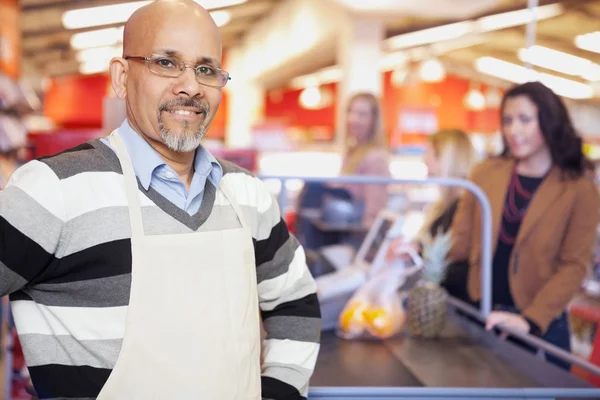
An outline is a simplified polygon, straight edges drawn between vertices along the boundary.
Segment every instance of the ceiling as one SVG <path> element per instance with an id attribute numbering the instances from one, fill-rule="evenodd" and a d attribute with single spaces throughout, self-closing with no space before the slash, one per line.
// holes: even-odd
<path id="1" fill-rule="evenodd" d="M 24 71 L 26 75 L 50 76 L 78 73 L 78 64 L 70 44 L 71 34 L 99 28 L 68 30 L 63 27 L 61 19 L 64 12 L 71 9 L 122 3 L 126 1 L 108 0 L 21 0 L 23 37 Z M 406 33 L 457 22 L 465 18 L 476 18 L 526 8 L 528 0 L 369 0 L 333 0 L 350 8 L 355 12 L 373 12 L 374 8 L 365 8 L 364 4 L 386 3 L 388 7 L 395 7 L 395 12 L 386 11 L 387 38 Z M 579 35 L 600 30 L 600 0 L 539 0 L 539 5 L 561 4 L 564 10 L 559 16 L 539 21 L 536 28 L 537 44 L 585 58 L 600 65 L 600 54 L 576 48 L 574 38 Z M 518 58 L 518 50 L 525 46 L 526 28 L 522 25 L 505 29 L 497 30 L 478 35 L 481 43 L 445 52 L 439 56 L 441 61 L 459 66 L 472 67 L 476 59 L 483 56 L 490 56 L 522 65 L 523 61 Z M 283 0 L 249 0 L 244 3 L 226 8 L 231 11 L 232 20 L 221 28 L 224 47 L 229 47 L 239 41 L 253 24 L 267 15 L 273 7 Z M 456 13 L 457 5 L 466 1 L 477 2 L 478 6 L 469 8 L 469 15 Z M 576 81 L 585 82 L 583 78 L 552 72 L 555 76 L 563 76 Z M 428 7 L 418 6 L 426 2 Z"/>
<path id="2" fill-rule="evenodd" d="M 76 33 L 96 30 L 100 28 L 119 27 L 123 24 L 117 24 L 81 29 L 66 30 L 62 23 L 62 17 L 64 12 L 69 10 L 123 3 L 128 1 L 108 0 L 20 0 L 21 10 L 21 20 L 23 35 L 23 61 L 25 74 L 46 76 L 63 75 L 78 73 L 78 64 L 75 58 L 75 52 L 71 49 L 70 42 L 71 36 Z M 224 47 L 231 46 L 259 19 L 280 0 L 248 0 L 247 2 L 226 8 L 215 8 L 210 11 L 227 10 L 231 12 L 231 21 L 220 28 Z"/>
<path id="3" fill-rule="evenodd" d="M 481 82 L 490 83 L 496 86 L 507 86 L 516 82 L 514 78 L 531 72 L 524 68 L 525 60 L 521 54 L 527 45 L 527 28 L 525 22 L 508 27 L 498 27 L 485 30 L 483 21 L 489 21 L 507 13 L 526 9 L 528 0 L 502 0 L 494 2 L 483 0 L 489 4 L 487 8 L 458 19 L 451 12 L 444 16 L 439 11 L 428 15 L 421 13 L 417 15 L 387 18 L 387 39 L 384 45 L 384 54 L 379 67 L 385 70 L 407 71 L 401 74 L 405 83 L 419 79 L 417 71 L 424 60 L 433 57 L 437 58 L 450 72 L 461 75 L 474 83 Z M 600 32 L 593 46 L 597 48 L 597 52 L 582 49 L 574 43 L 578 36 L 600 31 L 600 0 L 539 0 L 539 13 L 546 15 L 535 25 L 535 50 L 541 53 L 533 54 L 535 80 L 540 80 L 558 92 L 557 86 L 564 87 L 560 94 L 574 99 L 586 99 L 596 103 L 600 102 Z M 407 36 L 413 36 L 433 30 L 442 30 L 451 26 L 469 24 L 465 19 L 469 19 L 473 25 L 472 31 L 456 38 L 434 39 L 420 43 L 416 40 L 411 43 Z M 306 87 L 307 82 L 327 83 L 341 80 L 341 69 L 332 63 L 329 67 L 315 73 L 298 77 L 291 82 L 292 87 Z M 499 75 L 489 74 L 490 69 L 480 67 L 483 58 L 487 61 L 510 63 L 506 71 L 501 71 L 505 64 L 494 68 Z M 593 69 L 594 74 L 588 73 L 580 75 L 573 74 L 571 66 L 584 63 L 586 71 Z M 548 49 L 563 52 L 557 61 L 555 53 L 548 55 Z M 439 5 L 443 2 L 454 4 L 454 0 L 431 0 Z M 564 53 L 575 57 L 566 61 Z M 574 85 L 559 78 L 575 81 Z M 393 61 L 398 54 L 402 61 Z M 335 0 L 348 3 L 354 0 Z M 519 70 L 512 75 L 513 67 Z M 401 45 L 394 45 L 400 39 Z M 522 13 L 515 21 L 523 17 Z"/>
<path id="4" fill-rule="evenodd" d="M 535 44 L 541 46 L 586 59 L 600 65 L 600 53 L 584 50 L 575 46 L 575 38 L 580 35 L 600 31 L 600 0 L 595 0 L 559 1 L 564 7 L 564 11 L 561 15 L 538 22 L 536 26 L 535 39 Z M 480 44 L 449 52 L 440 57 L 442 61 L 467 65 L 472 65 L 475 60 L 481 57 L 490 56 L 513 63 L 523 65 L 524 61 L 518 55 L 519 49 L 526 47 L 526 26 L 518 26 L 487 33 L 483 35 L 484 41 Z M 580 82 L 590 82 L 581 77 L 569 75 L 545 68 L 536 65 L 537 70 Z M 543 4 L 552 2 L 539 2 Z"/>

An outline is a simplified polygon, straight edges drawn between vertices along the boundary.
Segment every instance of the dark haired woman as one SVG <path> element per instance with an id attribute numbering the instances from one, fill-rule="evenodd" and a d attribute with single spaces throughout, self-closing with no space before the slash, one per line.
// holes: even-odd
<path id="1" fill-rule="evenodd" d="M 471 178 L 487 195 L 491 204 L 493 225 L 493 310 L 487 319 L 486 328 L 491 329 L 498 325 L 504 325 L 525 333 L 532 333 L 561 348 L 570 351 L 569 330 L 565 309 L 580 287 L 592 257 L 592 250 L 600 215 L 600 196 L 594 183 L 588 176 L 589 163 L 582 151 L 582 142 L 575 132 L 565 105 L 555 93 L 539 82 L 530 82 L 512 88 L 504 96 L 501 107 L 502 133 L 506 150 L 500 157 L 488 159 L 474 168 Z M 479 206 L 472 195 L 466 193 L 460 201 L 452 226 L 454 242 L 451 257 L 458 260 L 468 258 L 470 266 L 467 284 L 469 295 L 476 303 L 481 297 L 481 235 Z M 549 356 L 550 361 L 565 368 L 569 365 Z"/>

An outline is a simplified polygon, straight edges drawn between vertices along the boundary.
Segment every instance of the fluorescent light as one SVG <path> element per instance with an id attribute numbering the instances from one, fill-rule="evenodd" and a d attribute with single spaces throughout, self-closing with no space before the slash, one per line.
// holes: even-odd
<path id="1" fill-rule="evenodd" d="M 544 68 L 552 70 L 569 75 L 578 76 L 591 81 L 595 81 L 600 80 L 600 66 L 587 59 L 538 45 L 535 45 L 527 49 L 523 48 L 518 51 L 518 55 L 521 61 Z"/>
<path id="2" fill-rule="evenodd" d="M 492 15 L 480 18 L 476 21 L 478 26 L 479 30 L 485 32 L 503 29 L 516 26 L 527 24 L 532 21 L 532 14 L 534 14 L 537 21 L 551 18 L 559 15 L 564 12 L 564 7 L 559 4 L 552 4 L 550 5 L 536 7 L 533 9 L 533 13 L 528 9 L 524 9 L 515 11 Z"/>
<path id="3" fill-rule="evenodd" d="M 434 43 L 443 40 L 448 40 L 458 38 L 472 32 L 473 30 L 473 22 L 469 21 L 463 21 L 465 22 L 460 22 L 417 31 L 395 36 L 387 40 L 387 43 L 390 48 L 399 49 L 414 47 L 426 44 Z"/>
<path id="4" fill-rule="evenodd" d="M 232 15 L 231 17 L 231 12 L 224 10 L 220 10 L 222 11 L 217 11 L 211 12 L 211 16 L 218 27 L 221 27 L 227 24 L 231 21 Z"/>
<path id="5" fill-rule="evenodd" d="M 407 63 L 408 59 L 404 52 L 394 52 L 396 53 L 391 53 L 383 55 L 379 63 L 379 68 L 384 71 L 393 70 L 397 69 L 397 67 L 405 65 Z"/>
<path id="6" fill-rule="evenodd" d="M 91 74 L 107 72 L 109 67 L 108 63 L 104 62 L 104 60 L 96 60 L 87 62 L 80 64 L 79 69 L 80 74 Z"/>
<path id="7" fill-rule="evenodd" d="M 63 26 L 67 29 L 78 29 L 99 26 L 123 23 L 139 8 L 150 3 L 150 1 L 138 1 L 134 2 L 124 3 L 110 5 L 71 10 L 64 13 L 62 17 Z M 209 9 L 225 7 L 236 5 L 244 2 L 248 0 L 198 0 L 197 2 Z M 229 22 L 230 16 L 225 18 L 224 14 L 216 14 L 223 11 L 210 13 L 218 27 Z"/>
<path id="8" fill-rule="evenodd" d="M 95 61 L 108 63 L 113 57 L 121 57 L 123 50 L 121 46 L 111 46 L 109 47 L 101 47 L 83 50 L 78 52 L 75 59 L 79 62 L 84 63 Z"/>
<path id="9" fill-rule="evenodd" d="M 124 27 L 118 28 L 110 28 L 97 30 L 74 34 L 71 38 L 70 43 L 72 48 L 76 50 L 105 46 L 111 46 L 122 43 Z"/>
<path id="10" fill-rule="evenodd" d="M 136 2 L 125 3 L 71 10 L 64 13 L 62 19 L 63 24 L 66 29 L 76 29 L 120 23 L 124 23 L 136 10 L 150 3 L 149 1 L 140 1 Z"/>
<path id="11" fill-rule="evenodd" d="M 600 53 L 600 31 L 596 31 L 598 32 L 594 32 L 576 36 L 575 41 L 576 46 L 584 50 L 593 52 Z"/>
<path id="12" fill-rule="evenodd" d="M 558 95 L 575 99 L 585 99 L 594 97 L 594 88 L 590 85 L 555 76 L 545 73 L 541 73 L 539 80 L 554 91 Z"/>
<path id="13" fill-rule="evenodd" d="M 399 35 L 390 38 L 386 40 L 386 44 L 389 48 L 396 49 L 402 49 L 450 40 L 473 34 L 479 34 L 487 32 L 526 24 L 532 20 L 532 12 L 528 9 L 523 9 L 515 11 L 482 17 L 473 21 L 464 21 L 440 26 Z M 536 16 L 536 20 L 542 20 L 554 17 L 564 12 L 564 7 L 559 4 L 552 4 L 533 8 L 533 12 Z"/>
<path id="14" fill-rule="evenodd" d="M 600 65 L 598 64 L 592 64 L 589 69 L 582 73 L 581 77 L 589 81 L 594 82 L 599 82 L 600 80 Z"/>
<path id="15" fill-rule="evenodd" d="M 480 57 L 475 62 L 475 66 L 476 70 L 482 73 L 494 76 L 507 81 L 519 84 L 526 83 L 524 82 L 535 80 L 536 72 L 528 69 L 522 66 L 511 63 L 491 57 Z"/>
<path id="16" fill-rule="evenodd" d="M 581 99 L 592 98 L 594 95 L 594 88 L 590 85 L 563 78 L 544 73 L 540 73 L 529 69 L 523 66 L 511 63 L 491 57 L 480 57 L 475 62 L 475 69 L 481 73 L 496 77 L 514 83 L 521 84 L 530 81 L 540 81 L 554 91 L 557 95 L 567 97 L 574 99 Z"/>
<path id="17" fill-rule="evenodd" d="M 291 80 L 289 84 L 291 88 L 300 89 L 313 87 L 327 84 L 341 81 L 343 77 L 343 71 L 340 67 L 336 66 L 332 66 L 320 70 L 314 73 L 297 77 Z"/>
<path id="18" fill-rule="evenodd" d="M 219 8 L 223 8 L 238 5 L 246 2 L 248 0 L 194 0 L 198 3 L 203 7 L 208 10 Z"/>

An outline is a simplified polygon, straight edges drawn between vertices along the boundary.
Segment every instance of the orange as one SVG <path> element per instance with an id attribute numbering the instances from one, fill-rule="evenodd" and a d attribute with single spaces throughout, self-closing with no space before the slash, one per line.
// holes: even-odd
<path id="1" fill-rule="evenodd" d="M 341 330 L 347 333 L 355 332 L 357 330 L 362 330 L 364 324 L 363 311 L 365 309 L 365 305 L 359 302 L 353 302 L 355 303 L 348 304 L 340 315 L 339 319 L 339 323 Z"/>
<path id="2" fill-rule="evenodd" d="M 401 310 L 391 309 L 385 309 L 380 307 L 378 308 L 374 308 L 363 311 L 363 315 L 367 323 L 367 330 L 373 335 L 382 339 L 390 337 L 397 333 L 403 325 L 405 321 L 405 314 Z"/>

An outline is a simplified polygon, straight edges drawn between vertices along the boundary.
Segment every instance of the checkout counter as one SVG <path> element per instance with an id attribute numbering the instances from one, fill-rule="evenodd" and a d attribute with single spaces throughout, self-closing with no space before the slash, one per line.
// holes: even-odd
<path id="1" fill-rule="evenodd" d="M 520 334 L 503 327 L 503 331 L 539 349 L 538 353 L 531 353 L 494 333 L 485 331 L 483 321 L 491 309 L 491 213 L 487 199 L 480 189 L 468 181 L 452 179 L 436 179 L 424 181 L 401 180 L 373 177 L 344 177 L 323 179 L 305 178 L 309 181 L 328 181 L 350 183 L 433 184 L 459 186 L 474 193 L 482 208 L 482 255 L 483 269 L 481 310 L 451 297 L 449 307 L 449 317 L 441 336 L 435 340 L 421 339 L 404 332 L 388 340 L 345 340 L 337 336 L 331 323 L 353 293 L 340 294 L 336 300 L 322 305 L 324 326 L 319 357 L 311 381 L 308 399 L 545 399 L 600 399 L 600 390 L 588 382 L 547 362 L 543 356 L 544 352 L 557 356 L 600 377 L 599 367 L 563 351 L 533 336 Z M 282 180 L 280 202 L 285 202 L 285 177 L 268 177 Z"/>

